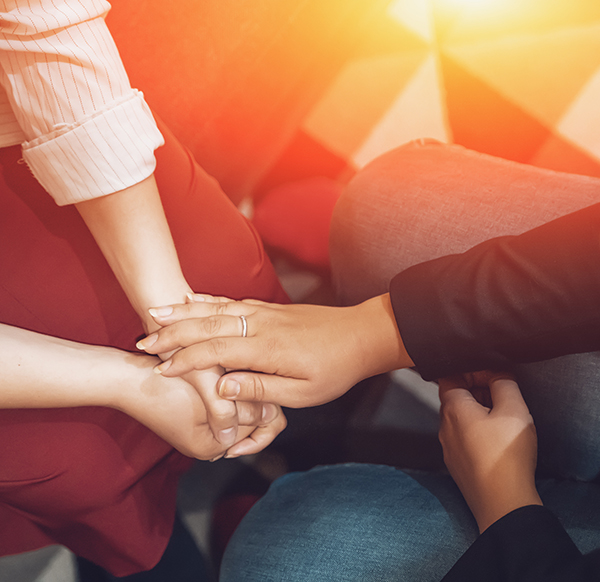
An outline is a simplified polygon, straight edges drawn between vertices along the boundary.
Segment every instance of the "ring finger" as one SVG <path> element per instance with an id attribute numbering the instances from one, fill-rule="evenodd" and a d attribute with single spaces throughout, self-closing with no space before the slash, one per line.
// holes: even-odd
<path id="1" fill-rule="evenodd" d="M 179 321 L 161 329 L 137 343 L 137 347 L 153 354 L 169 352 L 178 348 L 184 348 L 200 342 L 215 338 L 234 337 L 249 337 L 253 335 L 252 322 L 249 315 L 217 315 L 203 318 L 190 319 Z"/>

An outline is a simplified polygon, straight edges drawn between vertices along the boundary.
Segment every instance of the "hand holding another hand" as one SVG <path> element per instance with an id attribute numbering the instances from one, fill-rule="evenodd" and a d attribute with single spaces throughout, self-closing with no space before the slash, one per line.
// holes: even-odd
<path id="1" fill-rule="evenodd" d="M 515 381 L 506 377 L 478 373 L 455 378 L 440 380 L 441 420 L 439 437 L 444 451 L 444 459 L 450 473 L 459 487 L 477 521 L 481 532 L 510 511 L 526 505 L 542 504 L 535 486 L 535 474 L 537 455 L 537 439 L 533 420 Z M 488 392 L 490 407 L 480 403 L 481 397 L 476 398 L 472 392 Z"/>
<path id="2" fill-rule="evenodd" d="M 203 401 L 208 425 L 217 441 L 227 448 L 238 442 L 238 429 L 240 420 L 235 403 L 222 399 L 218 393 L 216 383 L 223 373 L 223 369 L 218 366 L 204 370 L 191 370 L 182 376 L 196 391 Z M 159 331 L 161 327 L 150 314 L 155 313 L 155 309 L 149 309 L 147 315 L 152 321 L 151 326 L 146 326 L 146 330 Z M 163 360 L 167 360 L 175 354 L 178 348 L 175 348 L 166 352 L 155 353 Z M 215 376 L 215 382 L 211 380 Z"/>
<path id="3" fill-rule="evenodd" d="M 126 384 L 126 388 L 119 391 L 117 399 L 111 405 L 139 421 L 185 455 L 204 460 L 213 460 L 226 454 L 230 457 L 257 453 L 268 445 L 286 427 L 286 420 L 280 408 L 272 404 L 234 403 L 239 420 L 239 430 L 233 446 L 226 446 L 216 440 L 209 426 L 204 403 L 194 387 L 181 378 L 167 378 L 153 373 L 153 368 L 157 363 L 156 359 L 143 356 L 128 355 L 129 367 L 135 371 L 135 378 Z M 216 393 L 216 383 L 220 376 L 216 371 L 194 372 L 197 381 Z"/>
<path id="4" fill-rule="evenodd" d="M 224 375 L 218 385 L 220 395 L 228 399 L 239 401 L 271 402 L 290 407 L 304 407 L 324 404 L 340 396 L 362 379 L 391 369 L 413 365 L 398 333 L 388 295 L 383 295 L 352 307 L 330 307 L 311 305 L 279 305 L 250 300 L 236 301 L 208 296 L 194 296 L 194 302 L 155 309 L 157 323 L 164 327 L 141 341 L 137 346 L 152 354 L 182 348 L 158 368 L 165 377 L 173 377 L 218 365 L 228 370 L 237 370 Z M 242 337 L 245 319 L 247 337 Z"/>
<path id="5" fill-rule="evenodd" d="M 229 456 L 256 453 L 269 444 L 286 427 L 286 421 L 280 409 L 272 404 L 231 402 L 240 418 L 240 428 L 233 447 L 216 441 L 207 423 L 207 414 L 202 400 L 195 388 L 182 378 L 167 378 L 154 373 L 155 366 L 160 362 L 159 358 L 135 354 L 115 348 L 78 343 L 6 325 L 0 324 L 0 362 L 2 366 L 2 381 L 0 385 L 0 406 L 7 409 L 34 408 L 108 407 L 118 410 L 137 420 L 186 455 L 202 459 L 212 459 L 227 452 Z M 221 375 L 217 371 L 194 372 L 207 389 L 216 393 L 216 383 Z"/>

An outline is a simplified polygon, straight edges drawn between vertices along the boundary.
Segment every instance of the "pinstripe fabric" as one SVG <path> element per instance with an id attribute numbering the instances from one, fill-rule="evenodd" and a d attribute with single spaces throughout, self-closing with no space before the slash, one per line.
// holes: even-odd
<path id="1" fill-rule="evenodd" d="M 0 97 L 0 147 L 23 143 L 23 156 L 35 176 L 60 206 L 112 193 L 137 183 L 152 174 L 155 168 L 154 150 L 164 142 L 141 92 L 132 89 L 115 45 L 103 19 L 111 6 L 103 0 L 5 0 L 0 2 L 0 82 L 6 94 Z"/>

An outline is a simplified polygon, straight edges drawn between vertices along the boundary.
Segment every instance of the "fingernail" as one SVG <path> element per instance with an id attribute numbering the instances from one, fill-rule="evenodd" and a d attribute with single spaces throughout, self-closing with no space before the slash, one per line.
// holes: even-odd
<path id="1" fill-rule="evenodd" d="M 263 423 L 269 423 L 274 419 L 277 414 L 277 408 L 274 404 L 270 403 L 265 403 L 262 408 L 262 414 L 261 418 Z"/>
<path id="2" fill-rule="evenodd" d="M 224 457 L 225 455 L 225 453 L 223 453 L 210 460 L 211 464 L 212 463 Z"/>
<path id="3" fill-rule="evenodd" d="M 154 317 L 165 317 L 171 315 L 173 312 L 173 307 L 169 306 L 163 306 L 165 307 L 151 308 L 148 310 L 151 316 Z"/>
<path id="4" fill-rule="evenodd" d="M 145 350 L 149 348 L 153 345 L 155 344 L 158 339 L 158 334 L 152 334 L 137 342 L 136 347 L 140 350 Z"/>
<path id="5" fill-rule="evenodd" d="M 235 441 L 236 435 L 236 431 L 235 426 L 227 429 L 221 430 L 219 433 L 219 441 L 225 446 L 231 446 Z"/>
<path id="6" fill-rule="evenodd" d="M 187 293 L 187 297 L 190 302 L 204 302 L 205 298 L 201 295 L 191 293 Z"/>
<path id="7" fill-rule="evenodd" d="M 235 447 L 231 447 L 230 451 L 226 451 L 225 458 L 232 459 L 249 454 L 247 444 L 239 443 Z"/>
<path id="8" fill-rule="evenodd" d="M 156 366 L 153 370 L 155 374 L 161 374 L 167 370 L 171 365 L 171 362 L 172 361 L 168 360 Z"/>
<path id="9" fill-rule="evenodd" d="M 221 397 L 226 398 L 234 398 L 238 396 L 241 388 L 240 383 L 233 379 L 225 379 L 222 383 L 220 387 L 219 393 Z"/>

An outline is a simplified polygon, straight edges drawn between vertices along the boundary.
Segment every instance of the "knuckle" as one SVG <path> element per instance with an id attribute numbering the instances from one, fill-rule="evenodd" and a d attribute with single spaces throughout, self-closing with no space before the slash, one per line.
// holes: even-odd
<path id="1" fill-rule="evenodd" d="M 155 332 L 159 336 L 157 341 L 162 343 L 171 342 L 173 337 L 174 330 L 173 329 L 176 324 L 174 324 L 166 327 L 162 327 Z"/>
<path id="2" fill-rule="evenodd" d="M 252 399 L 256 401 L 263 401 L 265 397 L 265 392 L 266 392 L 263 380 L 261 376 L 257 375 L 253 375 L 252 378 L 251 387 L 252 395 Z"/>
<path id="3" fill-rule="evenodd" d="M 172 360 L 183 370 L 194 370 L 201 371 L 212 365 L 211 360 L 211 355 L 206 352 L 205 343 L 199 343 L 184 348 L 178 351 L 172 356 Z"/>
<path id="4" fill-rule="evenodd" d="M 277 368 L 278 366 L 277 362 L 279 362 L 281 353 L 279 343 L 276 338 L 268 337 L 264 341 L 264 349 L 267 355 L 267 361 L 274 362 Z"/>
<path id="5" fill-rule="evenodd" d="M 448 419 L 456 414 L 456 404 L 454 400 L 449 400 L 442 403 L 440 407 L 440 417 L 443 421 L 443 419 Z"/>
<path id="6" fill-rule="evenodd" d="M 185 321 L 181 322 L 176 322 L 166 327 L 161 328 L 158 332 L 159 336 L 160 346 L 177 347 L 185 346 L 189 343 L 187 339 L 187 326 Z"/>
<path id="7" fill-rule="evenodd" d="M 248 418 L 248 424 L 252 426 L 257 426 L 261 424 L 262 420 L 262 405 L 259 403 L 250 402 L 247 410 Z"/>
<path id="8" fill-rule="evenodd" d="M 216 401 L 210 404 L 210 413 L 214 421 L 228 421 L 232 418 L 236 416 L 235 405 L 231 406 L 232 403 L 224 401 Z"/>
<path id="9" fill-rule="evenodd" d="M 188 316 L 192 314 L 193 313 L 195 304 L 191 303 L 182 303 L 184 304 L 179 304 L 175 306 L 174 307 L 175 311 L 180 313 L 182 315 Z"/>
<path id="10" fill-rule="evenodd" d="M 173 374 L 176 370 L 179 375 L 187 371 L 200 370 L 204 368 L 202 357 L 202 353 L 198 354 L 199 350 L 196 346 L 192 345 L 191 347 L 184 347 L 174 352 L 171 357 L 172 364 L 170 368 L 168 368 Z"/>
<path id="11" fill-rule="evenodd" d="M 222 321 L 218 318 L 213 316 L 205 319 L 201 320 L 202 331 L 206 336 L 211 337 L 217 336 L 222 327 Z"/>
<path id="12" fill-rule="evenodd" d="M 227 352 L 227 343 L 224 339 L 220 338 L 213 338 L 209 344 L 209 348 L 212 353 L 215 357 L 219 358 Z"/>
<path id="13" fill-rule="evenodd" d="M 193 317 L 194 312 L 192 304 L 177 304 L 173 306 L 173 312 L 170 317 L 172 321 L 178 321 L 176 322 L 184 321 Z"/>
<path id="14" fill-rule="evenodd" d="M 217 316 L 218 315 L 223 315 L 227 313 L 228 303 L 224 302 L 214 303 L 214 310 Z"/>
<path id="15" fill-rule="evenodd" d="M 256 426 L 261 423 L 262 411 L 262 406 L 260 403 L 248 402 L 236 402 L 240 423 L 246 426 Z"/>

